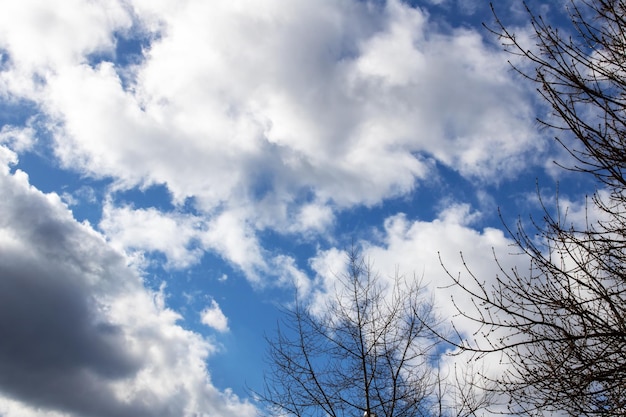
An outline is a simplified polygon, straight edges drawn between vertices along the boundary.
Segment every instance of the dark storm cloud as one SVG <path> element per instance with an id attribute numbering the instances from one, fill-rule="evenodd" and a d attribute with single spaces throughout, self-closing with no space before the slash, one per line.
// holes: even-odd
<path id="1" fill-rule="evenodd" d="M 173 417 L 207 415 L 250 417 L 256 414 L 254 407 L 228 391 L 222 392 L 211 385 L 205 361 L 214 347 L 198 334 L 184 329 L 177 324 L 180 315 L 164 306 L 163 294 L 146 289 L 137 270 L 127 265 L 127 258 L 110 247 L 103 237 L 86 224 L 77 223 L 57 194 L 44 194 L 30 185 L 26 174 L 20 171 L 10 172 L 5 163 L 17 160 L 15 154 L 0 143 L 0 416 L 9 417 L 60 415 L 67 417 Z"/>
<path id="2" fill-rule="evenodd" d="M 0 180 L 0 283 L 0 391 L 32 405 L 77 413 L 82 416 L 132 416 L 151 415 L 146 406 L 131 403 L 123 404 L 116 397 L 108 384 L 134 375 L 143 366 L 139 354 L 133 354 L 125 340 L 123 328 L 109 321 L 101 311 L 103 298 L 110 294 L 113 286 L 125 287 L 122 277 L 116 275 L 123 263 L 121 257 L 101 249 L 102 243 L 98 237 L 73 221 L 69 213 L 57 204 L 51 204 L 51 198 L 24 187 L 13 177 L 3 175 Z"/>
<path id="3" fill-rule="evenodd" d="M 123 334 L 117 326 L 99 320 L 93 309 L 96 302 L 90 299 L 85 290 L 69 282 L 68 274 L 80 274 L 81 270 L 71 271 L 60 268 L 52 262 L 48 265 L 38 265 L 43 260 L 17 253 L 4 252 L 0 257 L 0 385 L 14 391 L 20 395 L 42 397 L 40 392 L 28 392 L 43 390 L 51 401 L 57 397 L 62 401 L 63 395 L 58 395 L 64 384 L 57 384 L 68 375 L 82 375 L 108 379 L 122 378 L 131 374 L 139 368 L 139 362 L 118 347 L 124 346 Z"/>
<path id="4" fill-rule="evenodd" d="M 62 273 L 67 275 L 67 271 L 51 270 L 41 270 L 39 265 L 33 264 L 16 254 L 18 258 L 11 261 L 3 258 L 0 267 L 0 331 L 4 340 L 0 345 L 0 361 L 10 360 L 13 366 L 17 365 L 42 370 L 60 369 L 65 371 L 76 368 L 90 369 L 99 375 L 107 377 L 122 377 L 134 371 L 137 367 L 132 360 L 118 353 L 114 348 L 123 343 L 119 327 L 105 323 L 97 323 L 85 296 L 80 290 L 63 281 Z M 1 374 L 0 380 L 8 378 L 6 374 Z"/>

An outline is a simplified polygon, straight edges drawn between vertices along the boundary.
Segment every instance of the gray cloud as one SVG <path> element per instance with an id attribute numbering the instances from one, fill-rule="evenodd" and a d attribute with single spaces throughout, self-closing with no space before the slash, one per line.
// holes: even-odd
<path id="1" fill-rule="evenodd" d="M 138 274 L 126 265 L 126 259 L 107 245 L 103 238 L 86 225 L 77 223 L 56 194 L 45 195 L 29 186 L 27 176 L 19 171 L 12 175 L 5 168 L 0 175 L 0 328 L 0 414 L 9 417 L 22 415 L 3 412 L 3 402 L 9 398 L 43 410 L 55 410 L 71 416 L 115 417 L 160 416 L 183 416 L 187 413 L 218 413 L 222 415 L 252 415 L 255 409 L 228 393 L 220 393 L 210 385 L 204 361 L 213 348 L 198 335 L 180 328 L 176 323 L 177 315 L 164 307 L 156 295 L 144 289 Z M 5 155 L 11 152 L 0 147 Z"/>
<path id="2" fill-rule="evenodd" d="M 86 415 L 124 415 L 111 392 L 104 388 L 107 381 L 132 376 L 142 365 L 139 357 L 131 354 L 125 347 L 124 335 L 119 325 L 112 323 L 98 311 L 102 302 L 99 298 L 102 294 L 98 288 L 108 288 L 123 277 L 114 276 L 122 261 L 121 257 L 98 249 L 97 237 L 89 234 L 72 221 L 69 213 L 51 205 L 45 196 L 23 187 L 11 177 L 3 176 L 0 182 L 0 193 L 3 197 L 0 207 L 0 230 L 3 236 L 0 254 L 0 389 L 26 401 L 43 406 L 78 411 Z M 96 265 L 102 261 L 114 261 L 113 265 Z M 99 286 L 98 281 L 111 281 Z M 142 411 L 134 407 L 133 413 Z M 107 259 L 97 255 L 109 255 Z"/>

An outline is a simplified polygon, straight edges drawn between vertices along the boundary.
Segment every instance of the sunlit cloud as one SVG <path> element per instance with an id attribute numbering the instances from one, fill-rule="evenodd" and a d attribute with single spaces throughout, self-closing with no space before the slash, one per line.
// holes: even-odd
<path id="1" fill-rule="evenodd" d="M 229 330 L 228 325 L 228 320 L 216 302 L 212 299 L 211 305 L 204 309 L 201 313 L 201 322 L 206 325 L 220 332 L 225 332 Z"/>

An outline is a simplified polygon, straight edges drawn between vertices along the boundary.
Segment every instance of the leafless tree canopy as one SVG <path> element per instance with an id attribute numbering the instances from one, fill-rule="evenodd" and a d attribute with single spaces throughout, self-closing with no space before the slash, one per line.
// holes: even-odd
<path id="1" fill-rule="evenodd" d="M 519 248 L 532 259 L 529 271 L 503 271 L 494 285 L 487 285 L 468 270 L 460 276 L 450 274 L 455 283 L 465 289 L 473 299 L 475 310 L 459 312 L 482 325 L 483 344 L 467 340 L 463 347 L 480 355 L 501 355 L 501 360 L 509 365 L 507 373 L 496 378 L 500 391 L 510 396 L 511 412 L 544 415 L 551 412 L 573 415 L 626 415 L 626 180 L 623 175 L 626 164 L 625 96 L 626 90 L 626 3 L 622 0 L 576 0 L 569 3 L 570 28 L 558 29 L 528 9 L 535 35 L 536 47 L 528 50 L 499 19 L 494 30 L 503 40 L 507 49 L 523 58 L 517 70 L 536 84 L 541 95 L 553 110 L 555 118 L 543 122 L 557 130 L 557 139 L 574 158 L 575 163 L 565 168 L 593 176 L 602 189 L 591 198 L 588 207 L 593 214 L 584 225 L 572 225 L 565 211 L 544 209 L 545 217 L 530 233 L 521 226 L 511 232 Z"/>
<path id="2" fill-rule="evenodd" d="M 622 0 L 570 0 L 568 9 L 571 26 L 567 27 L 555 27 L 528 8 L 528 13 L 535 37 L 536 45 L 531 49 L 519 42 L 515 35 L 498 19 L 495 31 L 510 52 L 521 56 L 535 69 L 532 73 L 519 67 L 515 69 L 537 84 L 539 93 L 552 108 L 556 119 L 540 121 L 546 125 L 562 131 L 556 138 L 578 163 L 565 168 L 589 173 L 613 189 L 623 191 L 626 186 L 624 175 L 624 157 L 626 89 L 626 2 Z"/>
<path id="3" fill-rule="evenodd" d="M 484 404 L 485 397 L 468 395 L 466 390 L 456 397 L 460 402 L 453 407 L 444 406 L 440 399 L 447 388 L 438 376 L 434 353 L 441 342 L 429 329 L 436 326 L 430 300 L 425 298 L 418 282 L 396 274 L 387 287 L 371 267 L 353 252 L 350 256 L 348 273 L 337 277 L 338 287 L 322 313 L 314 313 L 298 302 L 286 312 L 275 336 L 269 338 L 269 366 L 264 393 L 259 394 L 273 415 L 298 416 L 360 417 L 365 414 L 380 417 L 403 417 L 449 415 L 454 407 L 454 415 L 469 415 Z"/>

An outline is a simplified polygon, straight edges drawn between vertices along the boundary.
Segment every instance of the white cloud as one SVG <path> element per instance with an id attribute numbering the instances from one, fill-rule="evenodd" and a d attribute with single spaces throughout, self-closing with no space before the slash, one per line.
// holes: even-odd
<path id="1" fill-rule="evenodd" d="M 86 62 L 89 54 L 98 53 L 112 53 L 115 47 L 114 32 L 124 32 L 130 29 L 132 20 L 125 6 L 119 1 L 100 0 L 94 1 L 71 0 L 63 1 L 25 0 L 18 2 L 4 2 L 0 7 L 0 49 L 8 52 L 9 67 L 13 70 L 1 74 L 7 83 L 0 82 L 0 92 L 5 89 L 13 93 L 30 95 L 38 89 L 47 76 L 60 72 L 68 66 Z"/>
<path id="2" fill-rule="evenodd" d="M 363 246 L 362 257 L 372 262 L 373 269 L 380 273 L 382 279 L 392 278 L 396 271 L 406 276 L 422 280 L 425 287 L 434 298 L 436 308 L 444 319 L 449 320 L 456 312 L 456 308 L 451 301 L 451 296 L 459 308 L 470 311 L 473 307 L 467 293 L 450 285 L 452 281 L 445 271 L 446 268 L 454 277 L 461 275 L 464 283 L 472 287 L 472 280 L 465 268 L 465 264 L 481 282 L 492 283 L 501 270 L 493 257 L 495 253 L 501 266 L 506 270 L 516 267 L 521 271 L 529 267 L 529 260 L 524 256 L 510 256 L 512 242 L 501 230 L 486 228 L 480 231 L 468 226 L 468 218 L 476 214 L 471 214 L 467 206 L 462 205 L 453 209 L 442 211 L 438 218 L 430 222 L 426 221 L 410 220 L 402 213 L 386 219 L 380 241 L 374 242 L 363 241 L 358 243 Z M 310 262 L 316 274 L 315 286 L 316 303 L 318 307 L 323 305 L 325 294 L 331 293 L 336 277 L 344 273 L 347 258 L 345 252 L 336 249 L 319 252 Z M 455 322 L 459 330 L 471 335 L 476 331 L 476 324 L 457 317 Z"/>
<path id="3" fill-rule="evenodd" d="M 303 272 L 299 269 L 294 258 L 283 255 L 277 255 L 272 260 L 272 266 L 278 279 L 278 283 L 284 287 L 287 287 L 291 289 L 295 289 L 300 293 L 305 296 L 308 294 L 312 287 L 311 279 Z"/>
<path id="4" fill-rule="evenodd" d="M 410 193 L 436 170 L 436 163 L 444 164 L 474 181 L 497 182 L 518 172 L 538 146 L 529 125 L 532 120 L 528 100 L 508 69 L 505 56 L 484 43 L 479 33 L 463 29 L 440 35 L 424 12 L 396 0 L 381 4 L 343 0 L 268 2 L 199 1 L 169 2 L 129 1 L 126 6 L 115 3 L 104 12 L 100 3 L 75 2 L 75 11 L 61 15 L 48 1 L 42 10 L 29 3 L 16 7 L 19 25 L 9 24 L 1 33 L 0 42 L 14 60 L 2 78 L 12 94 L 32 98 L 44 109 L 55 137 L 55 152 L 65 167 L 98 177 L 111 176 L 117 188 L 166 184 L 176 205 L 192 196 L 209 232 L 201 238 L 204 247 L 217 251 L 254 278 L 265 266 L 257 232 L 268 228 L 283 233 L 323 233 L 333 226 L 334 212 L 358 205 L 376 205 L 385 199 Z M 152 40 L 139 64 L 124 68 L 108 61 L 92 67 L 86 63 L 87 53 L 114 48 L 114 31 L 130 31 L 132 24 Z M 36 52 L 47 45 L 48 29 L 35 24 L 45 11 L 53 16 L 53 46 L 38 59 Z M 197 254 L 174 251 L 171 246 L 153 248 L 167 253 L 172 264 L 188 265 Z M 44 81 L 28 90 L 17 79 L 33 72 L 38 69 Z M 79 40 L 69 36 L 67 27 L 86 35 Z M 134 81 L 129 85 L 120 78 L 122 72 Z"/>
<path id="5" fill-rule="evenodd" d="M 294 222 L 289 229 L 290 232 L 302 232 L 313 231 L 322 233 L 330 227 L 334 220 L 334 216 L 331 208 L 325 205 L 313 203 L 305 204 L 300 207 Z"/>
<path id="6" fill-rule="evenodd" d="M 223 313 L 218 304 L 214 299 L 211 304 L 211 305 L 205 308 L 200 314 L 202 323 L 220 332 L 225 332 L 229 331 L 228 323 L 228 319 Z"/>
<path id="7" fill-rule="evenodd" d="M 116 207 L 109 202 L 104 206 L 102 219 L 99 225 L 113 246 L 121 250 L 131 251 L 135 250 L 152 252 L 157 251 L 166 255 L 168 262 L 167 266 L 178 268 L 188 267 L 198 262 L 203 253 L 203 249 L 193 242 L 198 240 L 203 226 L 203 221 L 193 216 L 173 213 L 163 213 L 154 208 L 144 209 L 134 209 L 128 206 Z"/>
<path id="8" fill-rule="evenodd" d="M 20 127 L 8 125 L 4 125 L 0 130 L 0 144 L 6 145 L 15 152 L 21 152 L 32 149 L 35 141 L 34 137 L 35 131 L 34 129 L 28 126 L 24 127 Z"/>
<path id="9" fill-rule="evenodd" d="M 219 254 L 226 260 L 238 266 L 255 285 L 263 286 L 269 283 L 285 286 L 295 285 L 303 289 L 309 286 L 309 279 L 296 265 L 294 258 L 285 255 L 272 253 L 262 249 L 251 227 L 246 224 L 246 212 L 227 211 L 209 220 L 192 215 L 173 212 L 165 213 L 154 208 L 136 209 L 129 206 L 115 207 L 110 200 L 105 205 L 99 227 L 106 235 L 112 247 L 125 252 L 137 267 L 143 267 L 145 262 L 150 262 L 149 253 L 158 252 L 165 255 L 167 259 L 166 268 L 183 269 L 198 263 L 205 251 L 211 250 Z M 305 221 L 321 222 L 328 213 L 326 209 L 311 205 L 303 208 L 312 212 L 303 214 L 314 218 Z M 298 224 L 294 224 L 291 234 L 304 229 L 298 229 Z M 229 277 L 224 274 L 217 280 L 226 281 Z"/>
<path id="10" fill-rule="evenodd" d="M 468 226 L 464 214 L 471 213 L 466 206 L 461 205 L 451 210 L 445 210 L 432 222 L 409 220 L 403 213 L 386 219 L 380 241 L 372 242 L 365 241 L 357 242 L 363 249 L 361 254 L 381 280 L 392 279 L 397 272 L 409 279 L 413 278 L 421 282 L 426 300 L 432 299 L 435 313 L 442 321 L 443 325 L 440 330 L 445 332 L 453 321 L 457 330 L 469 339 L 484 342 L 483 335 L 479 332 L 480 324 L 458 315 L 459 310 L 472 314 L 476 307 L 468 294 L 453 284 L 444 267 L 455 277 L 460 277 L 462 283 L 471 289 L 476 289 L 476 283 L 469 274 L 466 265 L 479 281 L 489 286 L 501 272 L 493 257 L 494 252 L 505 271 L 518 266 L 520 273 L 530 265 L 527 257 L 510 255 L 511 241 L 499 230 L 488 228 L 478 231 Z M 470 398 L 478 399 L 483 393 L 480 388 L 483 380 L 477 386 L 465 385 L 462 379 L 456 382 L 461 386 L 454 386 L 455 372 L 467 372 L 475 377 L 475 383 L 481 378 L 472 372 L 480 371 L 482 375 L 494 377 L 500 375 L 505 366 L 498 355 L 485 356 L 482 361 L 478 361 L 470 353 L 457 356 L 448 356 L 443 352 L 437 363 L 445 379 L 443 384 L 452 383 L 452 387 L 446 387 L 444 403 L 453 406 L 459 406 L 456 389 L 474 390 Z M 333 297 L 336 278 L 345 272 L 346 252 L 333 248 L 319 253 L 310 261 L 316 275 L 310 299 L 313 312 L 322 312 L 329 295 Z M 491 410 L 497 410 L 499 405 L 493 402 Z"/>
<path id="11" fill-rule="evenodd" d="M 126 264 L 126 259 L 107 245 L 102 237 L 86 225 L 77 223 L 56 194 L 43 194 L 29 185 L 27 176 L 19 170 L 12 175 L 5 169 L 0 176 L 0 271 L 0 326 L 3 330 L 3 341 L 0 345 L 0 414 L 10 417 L 54 415 L 73 416 L 193 416 L 197 415 L 250 416 L 255 414 L 254 408 L 228 391 L 220 391 L 211 385 L 205 361 L 216 348 L 199 335 L 177 325 L 180 315 L 165 307 L 162 294 L 145 290 L 140 275 Z"/>
<path id="12" fill-rule="evenodd" d="M 387 12 L 390 17 L 385 30 L 373 36 L 362 45 L 361 54 L 356 62 L 356 68 L 360 76 L 379 78 L 389 87 L 405 86 L 419 79 L 420 74 L 424 74 L 430 64 L 425 53 L 416 48 L 419 42 L 424 42 L 427 28 L 427 16 L 417 9 L 408 9 L 399 2 L 390 2 L 387 8 Z"/>
<path id="13" fill-rule="evenodd" d="M 268 272 L 265 258 L 265 254 L 259 243 L 252 227 L 248 224 L 245 215 L 245 211 L 239 211 L 231 210 L 214 217 L 207 225 L 207 232 L 201 236 L 202 242 L 205 247 L 214 250 L 228 260 L 241 268 L 247 275 L 249 279 L 258 282 L 260 278 L 260 273 Z"/>

